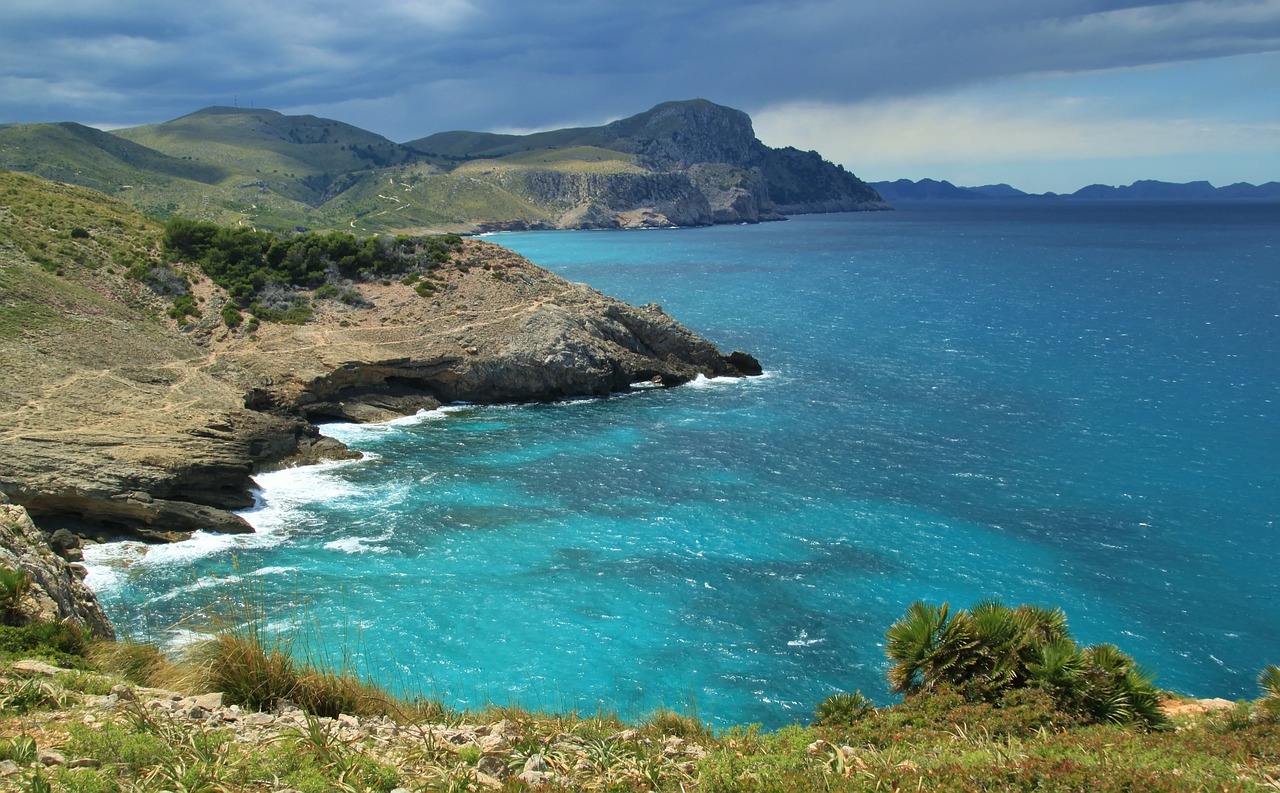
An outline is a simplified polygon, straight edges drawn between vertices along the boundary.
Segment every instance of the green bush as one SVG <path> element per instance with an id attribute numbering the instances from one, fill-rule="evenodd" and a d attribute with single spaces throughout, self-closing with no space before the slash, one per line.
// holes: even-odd
<path id="1" fill-rule="evenodd" d="M 872 702 L 862 695 L 860 691 L 849 693 L 840 692 L 830 695 L 820 702 L 815 710 L 814 726 L 830 726 L 849 725 L 874 712 L 875 708 Z"/>
<path id="2" fill-rule="evenodd" d="M 986 600 L 967 610 L 951 611 L 948 603 L 937 607 L 917 601 L 886 633 L 886 653 L 893 663 L 887 675 L 893 691 L 908 694 L 929 693 L 945 687 L 961 692 L 970 702 L 997 702 L 1011 691 L 1033 686 L 1049 691 L 1062 711 L 1090 722 L 1112 722 L 1154 727 L 1165 722 L 1158 705 L 1161 692 L 1153 685 L 1153 676 L 1113 645 L 1081 647 L 1071 638 L 1063 612 L 1025 604 L 1012 609 L 995 600 Z"/>
<path id="3" fill-rule="evenodd" d="M 201 270 L 242 305 L 257 303 L 262 290 L 272 284 L 315 290 L 317 299 L 337 297 L 351 304 L 363 303 L 363 299 L 355 289 L 341 293 L 331 282 L 333 278 L 384 281 L 421 268 L 446 264 L 463 243 L 456 235 L 433 237 L 358 238 L 345 232 L 309 233 L 280 236 L 243 227 L 227 227 L 175 217 L 166 224 L 161 251 L 170 261 L 183 260 L 197 263 Z M 304 311 L 259 314 L 265 321 L 306 322 Z M 132 276 L 143 280 L 146 270 L 141 269 Z"/>
<path id="4" fill-rule="evenodd" d="M 0 623 L 7 625 L 15 625 L 21 621 L 20 602 L 30 587 L 30 576 L 26 571 L 0 567 Z"/>
<path id="5" fill-rule="evenodd" d="M 168 316 L 176 320 L 181 324 L 185 323 L 187 317 L 198 317 L 202 315 L 196 304 L 194 296 L 189 293 L 179 296 L 174 299 L 173 305 L 167 312 Z"/>
<path id="6" fill-rule="evenodd" d="M 645 724 L 648 728 L 659 735 L 668 736 L 674 735 L 687 740 L 704 739 L 710 737 L 711 731 L 706 725 L 693 715 L 683 715 L 666 708 L 660 708 L 649 716 Z"/>
<path id="7" fill-rule="evenodd" d="M 1280 666 L 1272 664 L 1265 667 L 1258 677 L 1258 681 L 1263 693 L 1263 697 L 1257 704 L 1255 712 L 1258 721 L 1269 724 L 1280 724 Z"/>
<path id="8" fill-rule="evenodd" d="M 298 673 L 293 660 L 280 647 L 268 646 L 253 630 L 237 634 L 223 633 L 193 649 L 193 660 L 207 671 L 210 689 L 224 693 L 225 702 L 256 710 L 268 710 L 281 700 L 293 698 L 297 689 Z"/>
<path id="9" fill-rule="evenodd" d="M 0 712 L 19 714 L 25 714 L 34 710 L 63 707 L 68 702 L 68 695 L 48 681 L 37 679 L 18 679 L 0 679 Z"/>
<path id="10" fill-rule="evenodd" d="M 240 326 L 243 321 L 243 317 L 240 311 L 233 303 L 227 302 L 220 311 L 220 315 L 226 327 L 233 329 Z"/>
<path id="11" fill-rule="evenodd" d="M 39 621 L 21 626 L 0 626 L 0 658 L 12 659 L 35 658 L 46 660 L 63 667 L 79 668 L 85 665 L 84 658 L 88 643 L 84 634 L 71 623 Z"/>

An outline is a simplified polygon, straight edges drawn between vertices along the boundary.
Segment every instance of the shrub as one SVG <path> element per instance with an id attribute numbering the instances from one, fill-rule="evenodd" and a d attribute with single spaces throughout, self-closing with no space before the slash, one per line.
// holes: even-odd
<path id="1" fill-rule="evenodd" d="M 0 658 L 38 658 L 47 660 L 59 666 L 78 668 L 84 666 L 87 641 L 83 633 L 72 623 L 38 621 L 22 626 L 0 626 Z"/>
<path id="2" fill-rule="evenodd" d="M 47 681 L 38 679 L 0 679 L 0 712 L 9 712 L 21 715 L 39 709 L 63 707 L 69 698 L 65 693 Z"/>
<path id="3" fill-rule="evenodd" d="M 359 680 L 351 675 L 307 668 L 297 677 L 293 694 L 293 701 L 307 712 L 319 716 L 336 717 L 341 714 L 366 715 L 383 714 L 393 709 L 392 704 L 380 690 Z"/>
<path id="4" fill-rule="evenodd" d="M 1062 610 L 1026 605 L 1010 608 L 995 600 L 986 600 L 967 610 L 951 611 L 948 603 L 937 607 L 917 601 L 886 633 L 886 652 L 893 664 L 887 675 L 893 691 L 910 694 L 927 693 L 950 686 L 972 702 L 997 702 L 1011 691 L 1034 685 L 1050 692 L 1063 712 L 1093 722 L 1132 723 L 1153 728 L 1165 722 L 1158 705 L 1160 691 L 1153 685 L 1154 677 L 1112 644 L 1081 648 L 1071 639 Z"/>
<path id="5" fill-rule="evenodd" d="M 673 735 L 688 740 L 710 738 L 711 732 L 709 728 L 693 715 L 683 715 L 669 709 L 661 708 L 649 716 L 646 722 L 646 726 L 660 735 L 665 736 Z"/>
<path id="6" fill-rule="evenodd" d="M 177 320 L 181 324 L 185 324 L 187 316 L 198 317 L 202 315 L 196 304 L 194 297 L 189 293 L 178 296 L 174 300 L 173 305 L 167 312 L 168 316 Z"/>
<path id="7" fill-rule="evenodd" d="M 135 685 L 154 686 L 158 684 L 162 671 L 169 666 L 169 662 L 159 650 L 152 645 L 126 641 L 105 641 L 94 643 L 87 648 L 86 657 L 96 668 L 124 678 Z"/>
<path id="8" fill-rule="evenodd" d="M 92 237 L 89 231 L 81 227 L 73 227 L 70 231 L 70 237 L 74 239 L 88 239 Z"/>
<path id="9" fill-rule="evenodd" d="M 19 623 L 21 619 L 20 602 L 30 587 L 30 576 L 26 571 L 0 567 L 0 622 L 6 625 L 14 625 Z"/>
<path id="10" fill-rule="evenodd" d="M 1258 703 L 1255 711 L 1257 720 L 1264 723 L 1273 724 L 1280 723 L 1280 666 L 1272 664 L 1265 667 L 1258 677 L 1258 681 L 1263 693 L 1263 697 Z"/>
<path id="11" fill-rule="evenodd" d="M 23 767 L 30 765 L 37 758 L 37 746 L 34 739 L 26 735 L 20 735 L 0 744 L 0 759 L 11 760 Z"/>
<path id="12" fill-rule="evenodd" d="M 298 673 L 293 661 L 281 648 L 266 645 L 255 629 L 250 628 L 236 634 L 224 633 L 195 647 L 192 651 L 192 659 L 206 670 L 208 683 L 212 690 L 224 692 L 225 702 L 256 710 L 268 710 L 282 700 L 293 700 L 298 686 Z"/>
<path id="13" fill-rule="evenodd" d="M 241 325 L 243 321 L 243 316 L 237 307 L 232 302 L 227 302 L 221 309 L 220 315 L 226 327 L 233 329 Z"/>
<path id="14" fill-rule="evenodd" d="M 317 298 L 339 297 L 337 287 L 325 282 L 338 278 L 388 281 L 393 277 L 428 266 L 444 265 L 462 244 L 460 236 L 429 237 L 359 238 L 343 232 L 307 233 L 279 236 L 242 227 L 221 227 L 214 224 L 173 218 L 166 225 L 162 241 L 163 254 L 171 261 L 180 259 L 197 263 L 202 271 L 243 305 L 266 301 L 261 293 L 270 283 L 317 290 Z M 347 303 L 363 303 L 357 292 L 345 298 Z M 297 313 L 288 319 L 264 316 L 273 321 L 296 321 Z"/>
<path id="15" fill-rule="evenodd" d="M 875 708 L 872 702 L 862 695 L 859 690 L 852 693 L 839 692 L 828 696 L 817 705 L 815 712 L 814 726 L 837 726 L 848 725 L 874 712 Z"/>

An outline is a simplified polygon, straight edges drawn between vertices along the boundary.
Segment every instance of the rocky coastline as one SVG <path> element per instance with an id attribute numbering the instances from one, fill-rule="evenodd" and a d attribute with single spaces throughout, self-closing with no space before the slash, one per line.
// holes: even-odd
<path id="1" fill-rule="evenodd" d="M 11 538 L 23 546 L 38 526 L 71 564 L 53 601 L 85 601 L 75 568 L 79 543 L 128 539 L 161 542 L 183 539 L 195 531 L 251 532 L 253 528 L 233 511 L 253 504 L 253 473 L 278 467 L 354 456 L 340 442 L 322 436 L 315 424 L 328 421 L 377 422 L 454 402 L 507 403 L 609 395 L 645 381 L 672 387 L 697 377 L 760 375 L 760 363 L 744 352 L 725 354 L 653 305 L 634 307 L 563 279 L 492 243 L 470 239 L 442 274 L 437 293 L 427 297 L 401 282 L 363 283 L 359 303 L 317 300 L 314 319 L 299 326 L 265 322 L 254 329 L 228 329 L 218 316 L 227 296 L 205 279 L 191 287 L 204 308 L 201 318 L 182 327 L 148 325 L 118 304 L 85 320 L 83 307 L 69 306 L 70 326 L 3 342 L 17 376 L 0 413 L 7 418 L 0 492 L 15 511 L 14 521 L 30 529 Z M 99 633 L 109 629 L 104 620 L 87 612 L 77 617 Z"/>

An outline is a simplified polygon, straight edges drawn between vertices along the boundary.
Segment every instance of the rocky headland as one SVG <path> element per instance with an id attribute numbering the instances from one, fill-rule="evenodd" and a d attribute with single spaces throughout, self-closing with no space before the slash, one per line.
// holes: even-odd
<path id="1" fill-rule="evenodd" d="M 379 421 L 459 400 L 480 403 L 543 400 L 618 392 L 642 380 L 672 386 L 703 376 L 758 375 L 760 365 L 746 353 L 725 354 L 653 305 L 634 307 L 559 277 L 496 245 L 476 239 L 463 240 L 448 265 L 433 271 L 431 291 L 388 278 L 348 285 L 341 299 L 310 299 L 314 313 L 304 325 L 253 321 L 231 329 L 219 315 L 229 296 L 191 265 L 183 265 L 199 315 L 175 320 L 165 314 L 166 300 L 113 266 L 112 261 L 152 261 L 159 226 L 93 191 L 0 171 L 0 213 L 8 222 L 0 242 L 0 353 L 6 372 L 0 392 L 0 491 L 45 531 L 100 541 L 123 535 L 157 542 L 181 538 L 196 530 L 243 533 L 253 529 L 231 511 L 251 505 L 254 471 L 352 454 L 337 442 L 320 436 L 316 421 Z"/>

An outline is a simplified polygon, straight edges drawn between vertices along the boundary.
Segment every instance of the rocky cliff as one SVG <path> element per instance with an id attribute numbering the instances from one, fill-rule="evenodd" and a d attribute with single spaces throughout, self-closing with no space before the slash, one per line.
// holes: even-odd
<path id="1" fill-rule="evenodd" d="M 453 132 L 432 136 L 405 144 L 417 151 L 462 162 L 503 164 L 520 163 L 518 175 L 506 170 L 500 178 L 518 185 L 513 192 L 550 211 L 545 225 L 561 228 L 680 226 L 779 220 L 790 214 L 891 209 L 875 190 L 840 166 L 824 161 L 818 153 L 768 147 L 756 138 L 750 117 L 744 112 L 702 100 L 663 103 L 643 113 L 599 127 L 561 130 L 524 136 Z M 571 159 L 588 150 L 628 154 L 628 173 L 598 174 L 582 173 L 587 163 Z M 555 167 L 539 167 L 541 161 Z"/>
<path id="2" fill-rule="evenodd" d="M 19 622 L 42 621 L 61 621 L 68 622 L 101 638 L 114 638 L 114 632 L 95 596 L 83 583 L 84 568 L 70 563 L 51 550 L 44 533 L 37 529 L 24 508 L 9 504 L 0 493 L 0 568 L 25 573 L 26 583 L 20 590 L 14 610 Z"/>
<path id="3" fill-rule="evenodd" d="M 347 453 L 338 443 L 321 437 L 312 422 L 326 420 L 376 421 L 453 401 L 500 402 L 610 394 L 644 380 L 674 385 L 705 376 L 759 374 L 759 365 L 746 354 L 726 355 L 654 306 L 633 307 L 551 274 L 498 245 L 467 239 L 446 266 L 433 270 L 430 285 L 373 280 L 349 285 L 347 299 L 298 296 L 314 305 L 314 318 L 300 326 L 272 323 L 229 329 L 219 315 L 228 295 L 190 267 L 184 270 L 201 315 L 181 323 L 163 315 L 164 301 L 111 264 L 155 257 L 156 224 L 91 191 L 0 171 L 0 277 L 0 356 L 6 371 L 0 387 L 0 493 L 27 509 L 39 528 L 99 539 L 126 534 L 149 540 L 173 539 L 197 530 L 250 531 L 232 511 L 252 503 L 250 474 L 263 468 Z"/>

